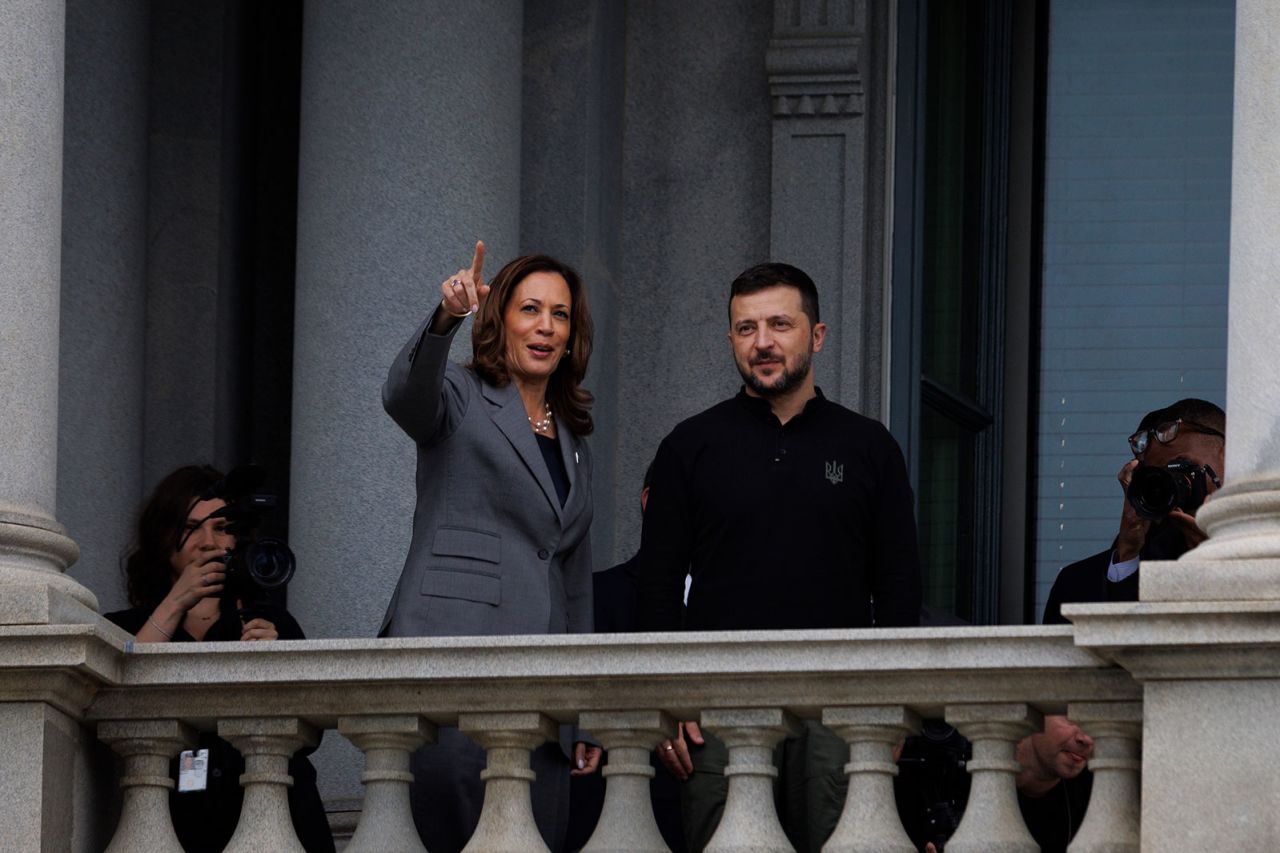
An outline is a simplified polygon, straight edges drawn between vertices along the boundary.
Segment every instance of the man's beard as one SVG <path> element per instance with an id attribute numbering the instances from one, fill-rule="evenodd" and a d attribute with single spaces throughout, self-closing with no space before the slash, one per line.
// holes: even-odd
<path id="1" fill-rule="evenodd" d="M 779 373 L 772 384 L 766 385 L 751 369 L 754 365 L 750 363 L 744 368 L 741 364 L 737 364 L 740 374 L 748 387 L 762 397 L 776 397 L 783 396 L 801 386 L 809 375 L 811 368 L 811 351 L 799 357 L 794 370 L 789 370 L 783 360 Z"/>

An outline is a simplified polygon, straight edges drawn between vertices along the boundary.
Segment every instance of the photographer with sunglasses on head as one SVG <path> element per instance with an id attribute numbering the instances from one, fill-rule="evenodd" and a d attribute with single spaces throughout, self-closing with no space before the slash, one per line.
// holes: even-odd
<path id="1" fill-rule="evenodd" d="M 1053 584 L 1044 612 L 1043 624 L 1066 624 L 1059 609 L 1064 602 L 1137 601 L 1140 560 L 1174 560 L 1208 537 L 1195 521 L 1195 513 L 1208 496 L 1220 487 L 1225 455 L 1225 414 L 1219 406 L 1204 400 L 1188 398 L 1147 414 L 1128 441 L 1134 458 L 1123 466 L 1117 476 L 1125 493 L 1119 531 L 1111 548 L 1063 568 Z"/>

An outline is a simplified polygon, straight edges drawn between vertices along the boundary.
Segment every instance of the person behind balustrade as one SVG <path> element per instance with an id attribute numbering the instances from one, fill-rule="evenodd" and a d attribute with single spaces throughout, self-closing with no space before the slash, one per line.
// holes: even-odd
<path id="1" fill-rule="evenodd" d="M 1083 821 L 1092 789 L 1092 774 L 1086 767 L 1093 755 L 1094 743 L 1090 736 L 1062 715 L 1045 715 L 1043 729 L 1018 741 L 1015 755 L 1020 767 L 1015 779 L 1019 811 L 1027 828 L 1043 853 L 1064 853 Z M 969 744 L 955 729 L 940 721 L 926 721 L 921 735 L 909 738 L 900 746 L 895 791 L 899 815 L 910 840 L 924 853 L 939 853 L 959 825 L 969 798 L 970 777 L 964 765 L 971 756 Z"/>
<path id="2" fill-rule="evenodd" d="M 744 271 L 730 286 L 728 341 L 743 384 L 739 394 L 681 423 L 659 444 L 639 554 L 639 627 L 643 630 L 712 630 L 915 626 L 920 615 L 921 583 L 912 494 L 901 449 L 883 425 L 828 400 L 815 385 L 811 361 L 822 349 L 828 327 L 820 321 L 817 288 L 806 272 L 784 263 L 765 263 Z M 809 719 L 802 734 L 779 747 L 780 817 L 792 844 L 800 851 L 817 851 L 833 831 L 844 805 L 848 746 L 832 732 Z M 686 721 L 677 737 L 658 746 L 663 764 L 681 779 L 686 833 L 691 851 L 703 850 L 721 819 L 727 788 L 725 745 Z M 692 576 L 686 611 L 683 602 L 686 573 Z"/>
<path id="3" fill-rule="evenodd" d="M 139 513 L 136 535 L 123 564 L 130 609 L 105 614 L 105 618 L 134 635 L 139 643 L 163 643 L 294 640 L 305 639 L 300 625 L 283 607 L 255 601 L 255 619 L 242 617 L 243 601 L 227 601 L 225 559 L 237 543 L 226 514 L 225 480 L 221 472 L 207 464 L 180 467 L 161 480 Z M 178 839 L 188 853 L 221 851 L 233 835 L 240 816 L 243 792 L 239 782 L 245 761 L 231 744 L 210 732 L 201 732 L 195 750 L 209 750 L 204 790 L 173 791 L 170 796 L 170 812 Z M 291 758 L 288 769 L 294 781 L 287 794 L 294 828 L 308 853 L 331 853 L 335 848 L 317 788 L 315 769 L 306 757 L 307 749 Z M 170 772 L 177 781 L 179 761 L 175 756 Z"/>
<path id="4" fill-rule="evenodd" d="M 1215 403 L 1188 397 L 1145 415 L 1128 441 L 1134 458 L 1123 465 L 1117 476 L 1126 498 L 1123 502 L 1118 533 L 1110 548 L 1062 568 L 1055 580 L 1046 603 L 1043 624 L 1066 624 L 1060 605 L 1073 602 L 1134 601 L 1138 600 L 1140 560 L 1174 560 L 1208 538 L 1196 521 L 1195 512 L 1204 500 L 1220 487 L 1225 458 L 1225 413 Z M 1170 502 L 1153 507 L 1157 499 L 1171 498 Z M 1152 471 L 1163 468 L 1168 474 Z M 1180 499 L 1175 490 L 1184 490 Z M 1138 487 L 1131 485 L 1137 476 Z"/>
<path id="5" fill-rule="evenodd" d="M 416 502 L 411 543 L 400 578 L 387 609 L 380 635 L 397 637 L 574 633 L 592 631 L 592 564 L 589 535 L 592 516 L 591 459 L 585 439 L 593 430 L 590 394 L 581 386 L 591 353 L 592 325 L 584 284 L 572 267 L 546 255 L 522 256 L 506 264 L 488 284 L 483 277 L 485 245 L 477 241 L 471 264 L 442 281 L 438 300 L 392 362 L 383 389 L 383 408 L 416 445 Z M 462 850 L 479 823 L 484 796 L 485 751 L 454 727 L 441 727 L 436 744 L 413 753 L 411 799 L 415 822 L 426 848 L 434 853 Z M 567 827 L 570 775 L 595 772 L 601 750 L 565 731 L 561 744 L 547 744 L 533 751 L 533 810 L 538 827 L 551 850 L 560 851 Z M 464 318 L 473 315 L 471 361 L 465 366 L 449 361 L 449 347 Z"/>

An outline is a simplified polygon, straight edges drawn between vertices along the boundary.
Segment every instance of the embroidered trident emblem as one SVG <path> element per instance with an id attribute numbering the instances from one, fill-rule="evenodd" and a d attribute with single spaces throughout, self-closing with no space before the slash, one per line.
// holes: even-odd
<path id="1" fill-rule="evenodd" d="M 831 484 L 835 485 L 843 482 L 843 470 L 844 466 L 834 461 L 825 463 L 825 477 Z"/>

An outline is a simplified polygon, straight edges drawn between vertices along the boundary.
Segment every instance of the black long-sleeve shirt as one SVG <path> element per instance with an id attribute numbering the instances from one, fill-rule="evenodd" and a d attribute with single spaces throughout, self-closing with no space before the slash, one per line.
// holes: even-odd
<path id="1" fill-rule="evenodd" d="M 639 557 L 639 621 L 641 630 L 704 630 L 908 626 L 918 624 L 921 584 L 912 495 L 902 454 L 889 432 L 879 423 L 818 396 L 784 426 L 775 416 L 766 399 L 739 394 L 679 424 L 661 444 L 655 459 Z M 681 603 L 686 570 L 694 577 L 682 623 Z"/>

